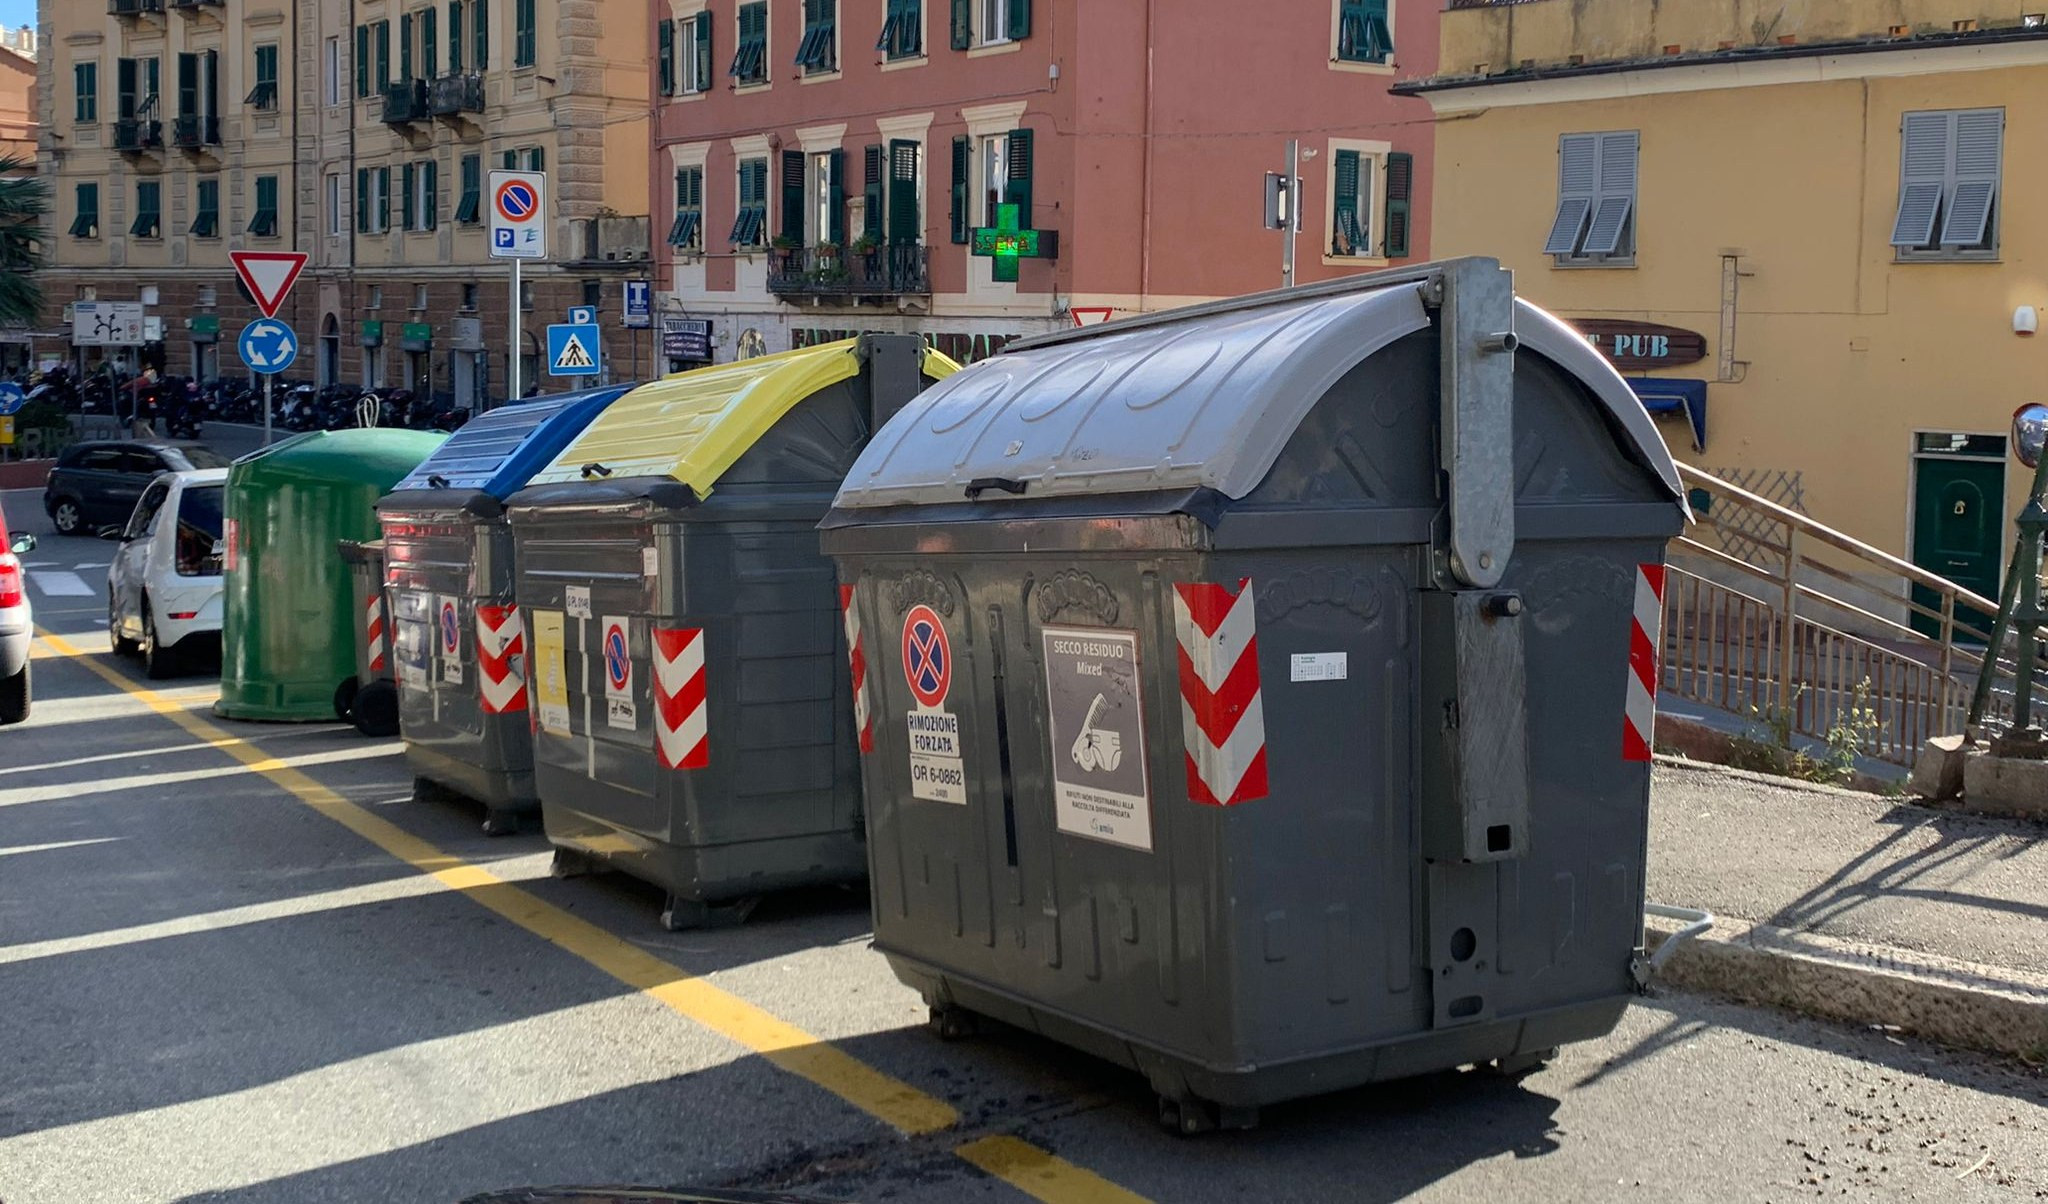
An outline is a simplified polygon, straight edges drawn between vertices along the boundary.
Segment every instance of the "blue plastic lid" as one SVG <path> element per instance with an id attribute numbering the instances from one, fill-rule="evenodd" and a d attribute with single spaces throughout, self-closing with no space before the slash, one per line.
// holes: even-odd
<path id="1" fill-rule="evenodd" d="M 524 487 L 531 476 L 544 468 L 612 402 L 632 389 L 634 385 L 619 385 L 529 399 L 497 408 L 469 421 L 397 485 L 394 490 L 482 491 L 503 500 Z"/>

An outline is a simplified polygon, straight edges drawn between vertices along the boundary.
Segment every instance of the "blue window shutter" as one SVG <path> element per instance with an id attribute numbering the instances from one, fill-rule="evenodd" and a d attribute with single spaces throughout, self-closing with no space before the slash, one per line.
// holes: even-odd
<path id="1" fill-rule="evenodd" d="M 1639 135 L 1635 130 L 1599 134 L 1597 199 L 1587 230 L 1583 250 L 1587 255 L 1612 255 L 1622 248 L 1622 236 L 1627 229 L 1635 200 L 1638 170 Z"/>
<path id="2" fill-rule="evenodd" d="M 1545 255 L 1572 255 L 1578 252 L 1581 235 L 1589 219 L 1596 195 L 1598 182 L 1598 134 L 1567 134 L 1561 136 L 1559 146 L 1559 202 L 1552 226 L 1543 248 Z"/>
<path id="3" fill-rule="evenodd" d="M 1989 240 L 1991 220 L 2000 183 L 2004 113 L 2002 109 L 1968 110 L 1952 114 L 1951 160 L 1948 210 L 1940 240 L 1943 245 L 1966 247 L 1980 246 Z"/>

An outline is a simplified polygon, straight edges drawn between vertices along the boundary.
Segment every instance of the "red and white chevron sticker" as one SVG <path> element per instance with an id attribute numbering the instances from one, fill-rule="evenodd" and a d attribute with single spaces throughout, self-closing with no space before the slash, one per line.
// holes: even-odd
<path id="1" fill-rule="evenodd" d="M 840 588 L 840 602 L 849 655 L 852 683 L 853 701 L 859 748 L 862 755 L 871 754 L 873 747 L 873 729 L 868 697 L 865 690 L 866 664 L 862 633 L 858 611 L 854 604 L 855 587 L 843 584 Z"/>
<path id="2" fill-rule="evenodd" d="M 385 597 L 382 590 L 376 590 L 366 600 L 364 617 L 371 672 L 376 673 L 384 672 L 388 662 L 385 635 L 387 626 Z"/>
<path id="3" fill-rule="evenodd" d="M 479 667 L 479 693 L 481 709 L 484 714 L 516 713 L 528 710 L 528 695 L 525 676 L 525 641 L 522 621 L 517 606 L 478 604 L 475 608 L 475 633 Z"/>
<path id="4" fill-rule="evenodd" d="M 1200 804 L 1229 806 L 1269 794 L 1260 674 L 1257 662 L 1255 606 L 1249 577 L 1240 581 L 1236 593 L 1217 583 L 1176 583 L 1174 603 L 1189 798 Z"/>
<path id="5" fill-rule="evenodd" d="M 691 628 L 670 629 L 652 628 L 655 661 L 654 694 L 657 716 L 657 757 L 662 768 L 684 770 L 709 766 L 707 695 L 703 630 Z"/>
<path id="6" fill-rule="evenodd" d="M 1623 760 L 1645 762 L 1652 760 L 1666 568 L 1663 564 L 1638 564 L 1631 630 L 1623 744 Z"/>

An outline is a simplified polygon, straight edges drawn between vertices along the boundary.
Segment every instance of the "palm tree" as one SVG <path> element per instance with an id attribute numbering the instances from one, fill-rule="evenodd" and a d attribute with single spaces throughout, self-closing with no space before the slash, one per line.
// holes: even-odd
<path id="1" fill-rule="evenodd" d="M 39 315 L 42 302 L 42 289 L 37 271 L 42 265 L 43 223 L 49 209 L 47 184 L 35 175 L 35 162 L 13 156 L 0 156 L 0 323 L 34 324 Z"/>

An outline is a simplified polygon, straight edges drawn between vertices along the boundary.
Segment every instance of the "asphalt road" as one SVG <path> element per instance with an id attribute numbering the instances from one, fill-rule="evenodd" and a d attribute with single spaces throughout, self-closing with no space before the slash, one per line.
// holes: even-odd
<path id="1" fill-rule="evenodd" d="M 35 718 L 0 734 L 0 1194 L 6 1204 L 448 1201 L 485 1189 L 568 1182 L 746 1186 L 860 1201 L 1166 1201 L 2048 1199 L 2048 1079 L 2027 1068 L 1676 994 L 1644 1000 L 1608 1039 L 1574 1048 L 1520 1084 L 1472 1073 L 1442 1075 L 1272 1108 L 1258 1130 L 1180 1140 L 1158 1129 L 1143 1081 L 1028 1035 L 1007 1031 L 944 1045 L 924 1031 L 920 1004 L 867 948 L 865 901 L 837 891 L 771 901 L 740 929 L 675 935 L 657 927 L 657 895 L 616 877 L 552 880 L 540 837 L 485 838 L 464 808 L 412 802 L 396 746 L 332 726 L 258 727 L 211 720 L 212 683 L 197 677 L 153 692 L 105 652 L 102 597 L 36 595 L 39 622 L 58 637 L 39 650 Z M 33 564 L 103 565 L 112 545 L 50 536 L 32 494 L 5 495 L 9 521 L 47 536 Z M 877 1072 L 947 1119 L 910 1137 L 875 1115 Z"/>

